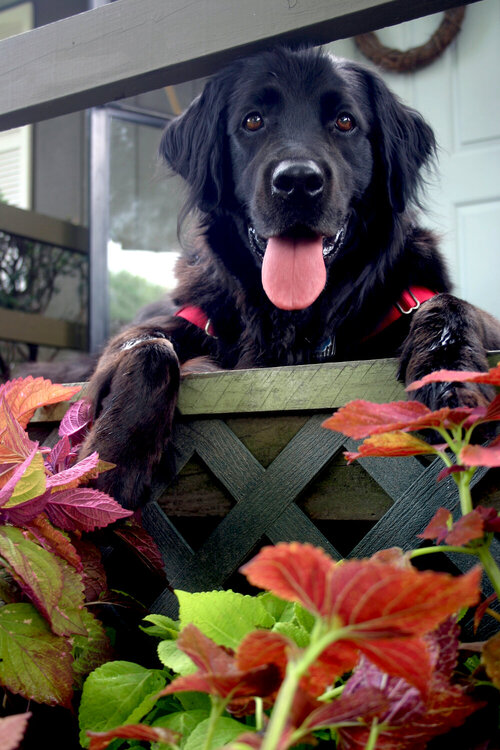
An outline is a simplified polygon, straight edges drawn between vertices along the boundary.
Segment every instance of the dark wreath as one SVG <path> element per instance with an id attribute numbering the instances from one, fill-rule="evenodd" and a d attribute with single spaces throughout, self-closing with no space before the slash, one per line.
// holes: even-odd
<path id="1" fill-rule="evenodd" d="M 377 65 L 386 70 L 393 72 L 411 72 L 427 66 L 440 56 L 460 31 L 465 14 L 465 5 L 445 11 L 443 19 L 438 28 L 424 44 L 409 49 L 405 51 L 384 46 L 373 31 L 355 36 L 355 42 L 364 55 Z"/>

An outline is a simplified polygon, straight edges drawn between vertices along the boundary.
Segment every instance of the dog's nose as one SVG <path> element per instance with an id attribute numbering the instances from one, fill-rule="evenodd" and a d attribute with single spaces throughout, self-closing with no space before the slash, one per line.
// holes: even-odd
<path id="1" fill-rule="evenodd" d="M 312 160 L 284 160 L 277 165 L 272 175 L 272 192 L 277 195 L 284 198 L 299 197 L 318 197 L 322 192 L 324 188 L 324 176 L 322 171 L 318 165 Z"/>

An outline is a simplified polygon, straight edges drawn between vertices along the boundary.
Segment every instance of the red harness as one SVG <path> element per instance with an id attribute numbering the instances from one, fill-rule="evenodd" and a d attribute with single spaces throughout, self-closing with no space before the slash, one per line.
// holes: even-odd
<path id="1" fill-rule="evenodd" d="M 387 314 L 372 333 L 363 340 L 367 340 L 380 333 L 390 325 L 404 315 L 410 314 L 417 310 L 424 302 L 438 294 L 424 287 L 412 286 L 403 292 L 398 300 L 391 308 Z M 178 310 L 175 315 L 182 318 L 191 323 L 204 330 L 207 335 L 214 337 L 215 333 L 210 320 L 204 311 L 200 307 L 188 305 Z"/>

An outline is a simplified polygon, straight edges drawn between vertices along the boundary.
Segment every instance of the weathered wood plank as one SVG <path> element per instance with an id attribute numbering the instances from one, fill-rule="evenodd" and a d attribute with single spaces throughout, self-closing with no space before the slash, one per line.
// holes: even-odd
<path id="1" fill-rule="evenodd" d="M 404 387 L 396 381 L 397 361 L 393 359 L 383 359 L 274 368 L 217 372 L 188 376 L 183 381 L 179 396 L 178 409 L 183 415 L 261 412 L 331 409 L 336 408 L 355 398 L 363 398 L 381 403 L 405 397 Z"/>
<path id="2" fill-rule="evenodd" d="M 87 335 L 85 325 L 46 317 L 36 314 L 2 308 L 0 308 L 0 340 L 9 341 L 15 341 L 52 347 L 80 350 L 87 350 Z"/>
<path id="3" fill-rule="evenodd" d="M 381 359 L 346 362 L 338 362 L 310 365 L 205 373 L 186 376 L 181 383 L 178 406 L 180 413 L 186 416 L 224 414 L 273 411 L 328 410 L 340 407 L 355 397 L 381 402 L 407 398 L 402 385 L 396 381 L 397 359 Z M 67 409 L 70 402 L 39 410 L 33 416 L 33 421 L 60 421 Z M 500 352 L 490 352 L 489 363 L 492 367 L 500 361 Z M 79 399 L 85 394 L 85 384 L 81 384 L 83 389 L 72 401 Z"/>
<path id="4" fill-rule="evenodd" d="M 87 228 L 31 211 L 27 211 L 4 203 L 0 203 L 0 230 L 12 234 L 45 244 L 67 249 L 82 254 L 88 254 L 89 234 Z"/>
<path id="5" fill-rule="evenodd" d="M 5 40 L 0 43 L 0 129 L 5 129 L 98 105 L 113 100 L 210 74 L 230 59 L 267 47 L 278 41 L 323 43 L 446 9 L 456 4 L 456 0 L 298 0 L 289 3 L 282 0 L 199 0 L 195 3 L 184 0 L 121 0 Z"/>

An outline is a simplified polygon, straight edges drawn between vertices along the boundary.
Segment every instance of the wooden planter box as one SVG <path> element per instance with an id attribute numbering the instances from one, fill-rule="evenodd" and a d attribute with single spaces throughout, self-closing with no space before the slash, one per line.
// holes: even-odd
<path id="1" fill-rule="evenodd" d="M 391 545 L 409 549 L 418 545 L 417 537 L 441 505 L 457 511 L 457 492 L 452 478 L 436 483 L 442 464 L 438 458 L 434 461 L 405 458 L 365 459 L 347 467 L 342 451 L 355 448 L 355 442 L 320 426 L 333 410 L 356 398 L 382 402 L 406 398 L 404 389 L 396 379 L 397 360 L 372 360 L 366 361 L 190 375 L 183 380 L 179 396 L 177 422 L 174 437 L 177 480 L 169 487 L 159 485 L 154 488 L 154 501 L 143 510 L 143 524 L 156 540 L 164 556 L 166 575 L 172 588 L 196 591 L 232 586 L 237 569 L 263 544 L 296 540 L 321 546 L 336 559 L 349 556 L 364 557 Z M 50 424 L 60 419 L 67 406 L 63 404 L 37 411 L 34 421 L 44 423 L 46 433 Z M 153 611 L 176 614 L 176 598 L 166 589 L 153 605 Z M 468 556 L 453 556 L 453 563 L 463 571 L 473 564 Z M 486 471 L 477 471 L 476 484 Z"/>

